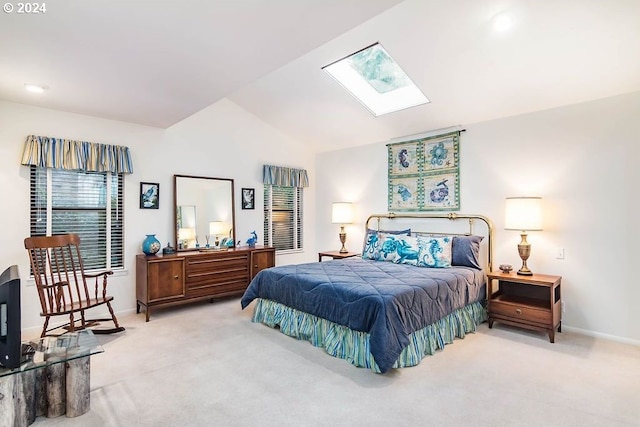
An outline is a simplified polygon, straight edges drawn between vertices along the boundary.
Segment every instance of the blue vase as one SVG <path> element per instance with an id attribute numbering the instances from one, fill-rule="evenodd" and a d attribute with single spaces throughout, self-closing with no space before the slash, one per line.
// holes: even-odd
<path id="1" fill-rule="evenodd" d="M 148 234 L 144 240 L 142 244 L 142 251 L 147 255 L 153 255 L 157 253 L 161 248 L 161 244 L 159 240 L 155 236 L 155 234 Z"/>

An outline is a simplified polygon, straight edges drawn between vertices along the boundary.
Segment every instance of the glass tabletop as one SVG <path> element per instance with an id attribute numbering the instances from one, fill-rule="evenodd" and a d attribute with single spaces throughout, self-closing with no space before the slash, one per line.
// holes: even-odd
<path id="1" fill-rule="evenodd" d="M 6 376 L 63 362 L 104 352 L 104 350 L 90 329 L 86 329 L 75 332 L 69 332 L 56 337 L 46 337 L 28 342 L 22 344 L 22 362 L 20 366 L 11 370 L 0 365 L 0 377 Z"/>

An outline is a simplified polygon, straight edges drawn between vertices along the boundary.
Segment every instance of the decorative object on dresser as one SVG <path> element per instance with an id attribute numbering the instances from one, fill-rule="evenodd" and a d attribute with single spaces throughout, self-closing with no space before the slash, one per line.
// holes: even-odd
<path id="1" fill-rule="evenodd" d="M 142 247 L 142 251 L 147 255 L 153 255 L 157 253 L 161 248 L 161 244 L 159 240 L 155 236 L 155 234 L 147 234 L 145 239 L 143 240 Z"/>
<path id="2" fill-rule="evenodd" d="M 108 329 L 93 329 L 93 333 L 111 333 L 123 331 L 124 327 L 120 326 L 111 305 L 113 298 L 107 294 L 107 277 L 113 274 L 112 270 L 98 273 L 85 273 L 80 250 L 80 237 L 76 234 L 62 234 L 64 235 L 29 237 L 24 240 L 24 245 L 27 250 L 42 311 L 40 315 L 45 318 L 41 336 L 51 335 L 47 332 L 61 328 L 65 328 L 72 332 L 75 330 L 98 325 L 100 321 L 112 321 L 115 327 Z M 92 319 L 85 318 L 85 311 L 105 304 L 111 317 Z M 69 316 L 69 322 L 65 325 L 57 325 L 48 329 L 50 318 L 59 316 Z M 74 317 L 79 315 L 80 319 Z"/>
<path id="3" fill-rule="evenodd" d="M 561 276 L 535 274 L 524 276 L 513 275 L 501 272 L 492 272 L 487 275 L 488 281 L 488 313 L 489 329 L 493 326 L 493 321 L 499 321 L 506 324 L 533 330 L 547 331 L 551 344 L 555 339 L 555 331 L 561 332 Z M 493 290 L 493 281 L 498 283 L 497 290 Z"/>
<path id="4" fill-rule="evenodd" d="M 332 205 L 332 223 L 336 224 L 340 224 L 340 229 L 339 238 L 342 246 L 339 252 L 344 254 L 349 252 L 348 251 L 345 246 L 346 239 L 345 224 L 349 224 L 353 222 L 353 207 L 352 203 L 348 202 L 334 202 Z"/>
<path id="5" fill-rule="evenodd" d="M 527 241 L 527 231 L 542 231 L 542 210 L 540 197 L 507 197 L 505 205 L 505 230 L 517 230 L 521 231 L 521 241 L 518 245 L 518 251 L 519 255 L 522 260 L 522 266 L 516 274 L 529 276 L 533 274 L 526 264 L 531 252 L 531 246 Z"/>
<path id="6" fill-rule="evenodd" d="M 249 247 L 255 247 L 256 244 L 258 240 L 258 237 L 256 232 L 255 230 L 250 233 L 250 237 L 248 238 L 246 242 Z"/>
<path id="7" fill-rule="evenodd" d="M 154 183 L 140 182 L 140 209 L 159 209 L 159 183 Z"/>
<path id="8" fill-rule="evenodd" d="M 149 321 L 151 309 L 156 307 L 173 305 L 192 301 L 237 295 L 242 295 L 253 277 L 260 271 L 275 265 L 275 250 L 271 247 L 256 246 L 252 248 L 246 247 L 230 248 L 224 251 L 205 251 L 179 252 L 175 255 L 163 256 L 147 256 L 140 254 L 136 256 L 136 281 L 137 313 L 144 306 L 146 313 L 146 321 Z"/>

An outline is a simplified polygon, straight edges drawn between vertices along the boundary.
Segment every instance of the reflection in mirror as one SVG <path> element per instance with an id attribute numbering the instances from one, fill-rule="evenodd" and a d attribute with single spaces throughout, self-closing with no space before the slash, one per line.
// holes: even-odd
<path id="1" fill-rule="evenodd" d="M 195 248 L 196 228 L 196 207 L 192 205 L 188 206 L 177 205 L 177 217 L 178 241 L 178 248 L 181 249 Z"/>
<path id="2" fill-rule="evenodd" d="M 235 225 L 234 218 L 234 196 L 233 179 L 204 177 L 181 175 L 174 175 L 175 237 L 178 250 L 210 249 L 233 246 Z"/>

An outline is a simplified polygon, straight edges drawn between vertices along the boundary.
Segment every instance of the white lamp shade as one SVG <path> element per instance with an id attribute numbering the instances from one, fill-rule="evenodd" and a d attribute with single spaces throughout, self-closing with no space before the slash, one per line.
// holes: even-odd
<path id="1" fill-rule="evenodd" d="M 178 232 L 178 238 L 181 240 L 190 240 L 195 238 L 195 229 L 191 228 L 180 228 Z"/>
<path id="2" fill-rule="evenodd" d="M 213 221 L 209 223 L 209 234 L 212 235 L 219 235 L 226 234 L 225 228 L 226 230 L 225 223 L 222 221 Z"/>
<path id="3" fill-rule="evenodd" d="M 348 224 L 353 222 L 353 208 L 352 203 L 348 202 L 336 202 L 332 204 L 332 223 L 339 224 Z"/>
<path id="4" fill-rule="evenodd" d="M 542 231 L 542 201 L 541 197 L 507 197 L 505 205 L 505 229 L 509 230 L 532 231 Z"/>

